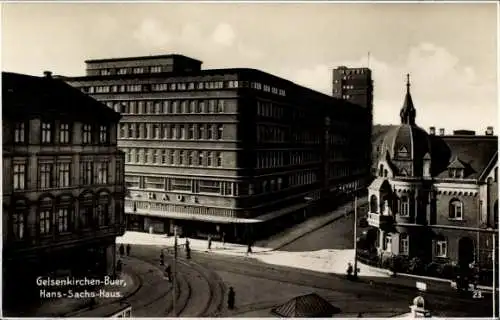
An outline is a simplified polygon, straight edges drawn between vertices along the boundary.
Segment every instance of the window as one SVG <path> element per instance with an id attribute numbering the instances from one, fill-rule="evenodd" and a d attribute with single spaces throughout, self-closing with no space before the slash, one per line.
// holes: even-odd
<path id="1" fill-rule="evenodd" d="M 17 122 L 15 123 L 14 132 L 14 142 L 17 143 L 25 143 L 26 141 L 26 137 L 25 122 Z"/>
<path id="2" fill-rule="evenodd" d="M 187 179 L 171 179 L 171 186 L 170 190 L 173 191 L 191 191 L 191 180 Z"/>
<path id="3" fill-rule="evenodd" d="M 189 124 L 188 127 L 188 139 L 194 139 L 194 126 L 193 124 Z"/>
<path id="4" fill-rule="evenodd" d="M 52 143 L 52 138 L 53 140 L 52 133 L 52 123 L 47 122 L 43 122 L 42 125 L 42 135 L 41 139 L 42 143 L 46 144 L 48 143 Z"/>
<path id="5" fill-rule="evenodd" d="M 204 125 L 200 125 L 202 124 L 198 125 L 198 139 L 205 139 L 205 135 L 204 132 L 205 130 Z"/>
<path id="6" fill-rule="evenodd" d="M 93 198 L 92 194 L 88 193 L 87 193 L 80 198 L 79 212 L 80 224 L 81 228 L 87 228 L 91 226 L 93 222 Z"/>
<path id="7" fill-rule="evenodd" d="M 216 157 L 217 161 L 216 159 L 217 163 L 216 166 L 218 167 L 222 167 L 222 156 L 221 152 L 216 152 Z"/>
<path id="8" fill-rule="evenodd" d="M 179 159 L 178 163 L 181 165 L 184 165 L 185 152 L 186 151 L 183 150 L 179 151 Z"/>
<path id="9" fill-rule="evenodd" d="M 462 220 L 463 218 L 463 205 L 461 201 L 457 199 L 452 199 L 452 201 L 450 201 L 449 216 L 450 219 Z"/>
<path id="10" fill-rule="evenodd" d="M 58 187 L 69 187 L 70 185 L 70 163 L 58 163 L 57 165 L 58 179 Z"/>
<path id="11" fill-rule="evenodd" d="M 223 137 L 223 127 L 222 125 L 218 125 L 217 128 L 217 135 L 216 139 L 219 140 L 221 140 Z"/>
<path id="12" fill-rule="evenodd" d="M 16 211 L 12 216 L 12 235 L 15 240 L 20 240 L 24 239 L 25 231 L 26 230 L 25 213 L 24 211 Z"/>
<path id="13" fill-rule="evenodd" d="M 109 208 L 108 197 L 107 195 L 103 195 L 99 197 L 99 202 L 96 208 L 96 215 L 98 226 L 107 226 L 109 222 Z"/>
<path id="14" fill-rule="evenodd" d="M 374 195 L 373 194 L 370 198 L 370 203 L 369 205 L 371 214 L 372 213 L 377 213 L 378 211 L 378 201 L 376 196 Z"/>
<path id="15" fill-rule="evenodd" d="M 205 165 L 204 164 L 204 156 L 202 151 L 199 151 L 198 156 L 198 164 L 201 166 Z"/>
<path id="16" fill-rule="evenodd" d="M 193 157 L 193 151 L 189 151 L 188 154 L 188 165 L 191 165 L 189 166 L 193 165 L 194 158 Z"/>
<path id="17" fill-rule="evenodd" d="M 83 185 L 92 185 L 93 181 L 93 162 L 91 161 L 82 161 L 80 165 L 80 183 Z"/>
<path id="18" fill-rule="evenodd" d="M 220 181 L 214 181 L 204 180 L 200 180 L 199 183 L 199 192 L 202 193 L 212 193 L 219 194 L 220 192 L 221 185 Z"/>
<path id="19" fill-rule="evenodd" d="M 223 113 L 225 111 L 224 104 L 225 101 L 223 100 L 218 100 L 218 106 L 217 104 L 218 113 Z"/>
<path id="20" fill-rule="evenodd" d="M 447 257 L 447 241 L 444 239 L 440 239 L 435 241 L 435 256 L 438 257 Z"/>
<path id="21" fill-rule="evenodd" d="M 386 235 L 384 239 L 384 250 L 387 252 L 392 252 L 392 236 L 390 235 Z"/>
<path id="22" fill-rule="evenodd" d="M 64 144 L 68 144 L 70 141 L 70 125 L 67 123 L 62 123 L 60 124 L 59 137 L 59 143 Z"/>
<path id="23" fill-rule="evenodd" d="M 52 203 L 51 200 L 47 200 L 42 202 L 41 207 L 39 214 L 39 234 L 43 236 L 45 235 L 49 235 L 51 233 L 52 221 L 52 206 L 51 208 Z"/>
<path id="24" fill-rule="evenodd" d="M 104 125 L 101 125 L 99 129 L 99 142 L 103 144 L 108 142 L 108 127 Z"/>
<path id="25" fill-rule="evenodd" d="M 409 216 L 409 200 L 407 196 L 403 196 L 401 199 L 400 216 L 406 217 Z"/>
<path id="26" fill-rule="evenodd" d="M 108 182 L 108 162 L 98 162 L 97 165 L 97 184 L 107 184 Z"/>
<path id="27" fill-rule="evenodd" d="M 69 228 L 69 209 L 67 208 L 62 208 L 58 209 L 58 232 L 60 233 L 67 232 Z"/>
<path id="28" fill-rule="evenodd" d="M 409 236 L 406 234 L 402 233 L 401 235 L 400 233 L 400 246 L 399 253 L 403 255 L 408 255 L 409 251 Z"/>
<path id="29" fill-rule="evenodd" d="M 162 67 L 160 66 L 152 66 L 151 69 L 151 73 L 158 73 L 162 72 Z"/>
<path id="30" fill-rule="evenodd" d="M 39 166 L 39 175 L 40 189 L 45 189 L 52 188 L 53 186 L 53 164 L 51 163 L 40 163 Z"/>
<path id="31" fill-rule="evenodd" d="M 214 136 L 214 131 L 216 131 L 217 126 L 212 126 L 207 128 L 207 138 L 208 140 L 212 140 Z"/>
<path id="32" fill-rule="evenodd" d="M 84 124 L 83 126 L 82 139 L 83 143 L 86 144 L 91 144 L 92 142 L 92 126 L 88 124 Z"/>
<path id="33" fill-rule="evenodd" d="M 207 162 L 207 166 L 212 166 L 214 161 L 213 162 L 214 158 L 214 152 L 209 152 L 208 155 Z"/>
<path id="34" fill-rule="evenodd" d="M 14 190 L 25 190 L 26 184 L 26 164 L 24 163 L 22 164 L 14 164 L 13 177 L 13 184 Z"/>

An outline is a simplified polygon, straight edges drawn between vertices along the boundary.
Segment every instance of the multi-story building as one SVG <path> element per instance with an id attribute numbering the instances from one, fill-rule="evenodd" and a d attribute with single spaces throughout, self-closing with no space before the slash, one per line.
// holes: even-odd
<path id="1" fill-rule="evenodd" d="M 473 131 L 461 130 L 455 131 L 453 135 L 446 135 L 442 128 L 437 136 L 433 126 L 428 134 L 416 125 L 416 112 L 410 92 L 409 76 L 406 96 L 400 115 L 402 124 L 385 128 L 386 133 L 377 140 L 373 149 L 379 155 L 377 164 L 378 175 L 369 188 L 369 224 L 376 227 L 376 246 L 380 253 L 405 256 L 410 258 L 417 257 L 428 262 L 456 264 L 467 268 L 473 261 L 486 268 L 491 267 L 493 248 L 492 234 L 498 232 L 498 137 L 493 135 L 493 128 L 489 127 L 484 135 L 476 135 Z"/>
<path id="2" fill-rule="evenodd" d="M 332 72 L 332 96 L 339 99 L 343 99 L 368 110 L 370 125 L 370 130 L 364 141 L 365 144 L 360 148 L 367 151 L 366 159 L 369 160 L 365 163 L 369 171 L 371 169 L 373 156 L 371 152 L 371 138 L 373 134 L 373 88 L 372 71 L 368 68 L 351 68 L 344 66 L 336 67 Z"/>
<path id="3" fill-rule="evenodd" d="M 124 153 L 118 150 L 116 133 L 120 114 L 79 91 L 60 80 L 54 79 L 48 71 L 45 77 L 38 77 L 2 72 L 3 206 L 3 277 L 4 309 L 13 302 L 25 302 L 32 292 L 38 298 L 40 289 L 36 287 L 35 278 L 50 274 L 55 277 L 64 274 L 93 276 L 114 273 L 115 237 L 124 234 Z"/>
<path id="4" fill-rule="evenodd" d="M 123 117 L 118 131 L 119 147 L 126 153 L 126 181 L 129 193 L 125 204 L 129 228 L 155 232 L 172 232 L 175 225 L 188 235 L 226 234 L 226 239 L 241 240 L 252 238 L 252 229 L 258 228 L 258 235 L 262 236 L 307 215 L 320 198 L 332 193 L 360 187 L 366 182 L 364 151 L 358 145 L 368 135 L 370 114 L 366 109 L 297 85 L 289 81 L 255 69 L 220 69 L 202 70 L 200 61 L 180 55 L 156 56 L 94 60 L 86 61 L 88 75 L 64 80 L 121 113 Z"/>

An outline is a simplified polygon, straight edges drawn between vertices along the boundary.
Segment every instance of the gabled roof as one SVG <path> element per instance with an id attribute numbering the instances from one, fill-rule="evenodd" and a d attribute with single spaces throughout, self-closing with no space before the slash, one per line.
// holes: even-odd
<path id="1" fill-rule="evenodd" d="M 29 118 L 35 115 L 44 115 L 51 114 L 74 119 L 86 119 L 93 120 L 97 122 L 102 121 L 106 122 L 111 121 L 118 122 L 121 115 L 105 105 L 59 79 L 55 79 L 51 77 L 39 77 L 7 72 L 2 72 L 2 117 L 12 117 Z"/>
<path id="2" fill-rule="evenodd" d="M 458 165 L 458 163 L 453 163 L 455 159 L 459 160 L 466 170 L 464 178 L 469 179 L 479 179 L 481 175 L 490 163 L 498 151 L 498 136 L 444 136 L 440 137 L 436 136 L 433 138 L 442 140 L 441 148 L 445 149 L 438 157 L 446 157 L 443 159 L 436 159 L 433 156 L 433 163 L 440 162 L 440 167 L 437 172 L 437 177 L 447 178 L 448 174 L 447 169 L 452 165 Z"/>
<path id="3" fill-rule="evenodd" d="M 341 310 L 331 304 L 319 295 L 315 293 L 305 295 L 296 297 L 281 305 L 277 306 L 270 311 L 278 316 L 283 317 L 330 317 L 335 314 L 339 313 Z"/>
<path id="4" fill-rule="evenodd" d="M 457 157 L 455 157 L 453 161 L 449 164 L 448 169 L 465 169 L 466 167 L 464 163 Z"/>

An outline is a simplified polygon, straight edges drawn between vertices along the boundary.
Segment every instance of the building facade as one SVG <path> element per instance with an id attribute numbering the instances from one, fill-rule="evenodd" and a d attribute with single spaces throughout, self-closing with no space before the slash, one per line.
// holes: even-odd
<path id="1" fill-rule="evenodd" d="M 44 78 L 5 72 L 2 75 L 3 159 L 3 278 L 5 306 L 20 300 L 24 302 L 34 289 L 34 295 L 38 297 L 40 288 L 36 288 L 35 277 L 50 275 L 55 277 L 69 274 L 75 276 L 110 275 L 114 274 L 115 237 L 124 234 L 124 153 L 118 150 L 116 133 L 120 115 L 93 99 L 47 73 Z"/>
<path id="2" fill-rule="evenodd" d="M 362 149 L 354 147 L 367 135 L 369 114 L 365 109 L 297 85 L 289 81 L 255 69 L 220 69 L 202 70 L 200 61 L 180 55 L 157 56 L 93 60 L 87 61 L 87 76 L 73 78 L 64 78 L 67 82 L 117 111 L 123 115 L 118 132 L 119 146 L 126 154 L 126 181 L 129 192 L 125 205 L 130 229 L 164 233 L 171 233 L 176 226 L 189 236 L 226 235 L 226 239 L 241 240 L 263 236 L 290 222 L 303 219 L 322 198 L 362 186 L 367 181 Z"/>
<path id="3" fill-rule="evenodd" d="M 493 135 L 493 130 L 490 126 L 484 135 L 475 135 L 475 132 L 459 130 L 448 136 L 442 129 L 437 136 L 434 126 L 428 133 L 416 125 L 416 112 L 410 92 L 409 76 L 404 104 L 400 113 L 401 125 L 387 127 L 374 146 L 374 150 L 378 155 L 377 176 L 369 188 L 369 201 L 370 205 L 368 221 L 377 234 L 375 246 L 381 254 L 404 256 L 410 258 L 418 257 L 424 261 L 455 265 L 466 268 L 473 262 L 487 269 L 492 267 L 493 239 L 492 234 L 498 232 L 498 137 Z"/>

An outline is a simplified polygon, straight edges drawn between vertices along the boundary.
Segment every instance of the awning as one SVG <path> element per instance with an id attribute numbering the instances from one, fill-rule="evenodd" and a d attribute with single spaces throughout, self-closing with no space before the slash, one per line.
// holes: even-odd
<path id="1" fill-rule="evenodd" d="M 288 207 L 268 213 L 259 216 L 254 218 L 246 218 L 230 217 L 189 213 L 185 213 L 169 211 L 165 211 L 150 209 L 145 209 L 137 208 L 135 212 L 130 208 L 125 209 L 125 214 L 135 214 L 154 217 L 159 217 L 183 220 L 201 221 L 219 223 L 259 223 L 267 221 L 304 208 L 308 206 L 307 202 L 300 204 Z"/>

